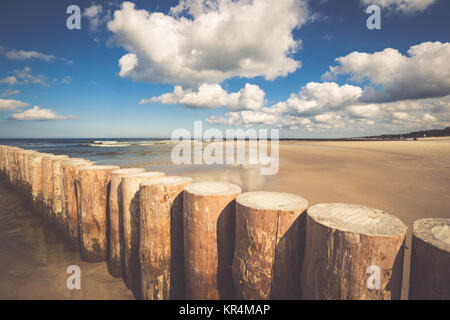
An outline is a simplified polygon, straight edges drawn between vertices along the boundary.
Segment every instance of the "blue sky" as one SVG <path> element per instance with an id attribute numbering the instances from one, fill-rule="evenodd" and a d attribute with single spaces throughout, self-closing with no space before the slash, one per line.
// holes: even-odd
<path id="1" fill-rule="evenodd" d="M 360 136 L 449 126 L 450 120 L 450 67 L 449 20 L 450 2 L 442 0 L 410 1 L 386 0 L 391 5 L 382 7 L 380 30 L 368 30 L 366 7 L 382 0 L 313 1 L 289 0 L 280 2 L 269 0 L 239 1 L 137 1 L 124 5 L 119 1 L 7 1 L 0 3 L 0 138 L 36 137 L 169 137 L 175 128 L 192 129 L 194 120 L 203 120 L 205 127 L 229 128 L 242 127 L 280 127 L 281 137 L 295 138 Z M 66 8 L 72 4 L 79 5 L 82 14 L 80 30 L 68 30 L 66 26 Z"/>

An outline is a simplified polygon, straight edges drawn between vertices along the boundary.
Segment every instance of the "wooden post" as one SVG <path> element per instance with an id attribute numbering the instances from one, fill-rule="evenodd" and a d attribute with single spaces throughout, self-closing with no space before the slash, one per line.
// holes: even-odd
<path id="1" fill-rule="evenodd" d="M 89 165 L 91 163 L 89 161 L 81 158 L 68 158 L 64 159 L 57 159 L 53 160 L 52 164 L 53 172 L 53 191 L 52 212 L 54 219 L 54 223 L 58 231 L 65 235 L 67 234 L 67 221 L 64 210 L 65 200 L 63 178 L 62 164 L 65 162 L 75 161 L 77 160 L 82 161 L 85 165 Z"/>
<path id="2" fill-rule="evenodd" d="M 107 260 L 107 216 L 109 192 L 111 175 L 111 171 L 119 169 L 119 166 L 103 166 L 95 165 L 93 166 L 85 166 L 78 168 L 77 189 L 80 192 L 79 197 L 79 214 L 80 236 L 81 258 L 88 262 L 99 262 Z"/>
<path id="3" fill-rule="evenodd" d="M 236 199 L 236 231 L 235 252 L 232 271 L 235 288 L 236 298 L 247 300 L 278 299 L 299 299 L 299 272 L 302 262 L 304 248 L 306 212 L 308 205 L 308 201 L 298 195 L 273 192 L 250 192 L 239 195 Z"/>
<path id="4" fill-rule="evenodd" d="M 185 289 L 186 299 L 200 300 L 205 299 L 233 299 L 233 290 L 231 269 L 234 251 L 235 231 L 235 197 L 241 193 L 241 188 L 233 184 L 222 182 L 198 182 L 186 187 L 184 193 L 184 229 L 185 275 Z"/>
<path id="5" fill-rule="evenodd" d="M 51 154 L 39 153 L 35 153 L 28 158 L 29 177 L 31 188 L 31 196 L 33 205 L 35 209 L 39 209 L 40 204 L 42 201 L 42 161 L 43 157 L 47 156 L 51 156 Z"/>
<path id="6" fill-rule="evenodd" d="M 123 242 L 124 246 L 123 250 L 124 256 L 125 277 L 124 277 L 127 287 L 133 291 L 136 296 L 139 296 L 140 292 L 139 288 L 140 284 L 139 249 L 140 212 L 139 203 L 139 187 L 140 183 L 147 182 L 165 175 L 163 172 L 146 172 L 142 173 L 127 175 L 122 178 L 122 198 L 123 214 L 121 223 L 123 227 Z"/>
<path id="7" fill-rule="evenodd" d="M 129 168 L 127 169 L 121 169 L 112 171 L 111 182 L 111 188 L 109 200 L 109 213 L 108 220 L 110 232 L 109 235 L 109 245 L 108 268 L 110 274 L 116 277 L 122 277 L 122 262 L 121 258 L 123 255 L 123 248 L 121 248 L 121 239 L 123 239 L 123 230 L 121 230 L 119 221 L 121 220 L 122 214 L 122 205 L 121 198 L 122 200 L 121 182 L 123 177 L 127 175 L 145 172 L 145 168 Z"/>
<path id="8" fill-rule="evenodd" d="M 141 271 L 141 298 L 149 300 L 179 300 L 184 298 L 184 253 L 183 218 L 183 191 L 186 186 L 192 183 L 192 178 L 171 176 L 156 179 L 140 185 L 140 246 L 139 250 Z"/>
<path id="9" fill-rule="evenodd" d="M 61 225 L 63 228 L 64 233 L 70 245 L 73 250 L 80 250 L 79 225 L 77 199 L 76 180 L 78 172 L 78 168 L 96 164 L 86 159 L 68 159 L 61 162 L 62 190 L 63 197 L 62 206 Z"/>
<path id="10" fill-rule="evenodd" d="M 413 225 L 413 230 L 411 256 L 411 267 L 409 296 L 409 300 L 450 300 L 450 218 L 429 218 L 415 221 Z"/>
<path id="11" fill-rule="evenodd" d="M 9 159 L 10 171 L 9 177 L 10 175 L 10 182 L 13 187 L 16 188 L 18 187 L 19 179 L 20 175 L 18 174 L 20 173 L 18 163 L 17 161 L 18 153 L 24 149 L 18 148 L 14 148 L 10 150 L 9 149 L 8 155 Z"/>
<path id="12" fill-rule="evenodd" d="M 53 164 L 54 160 L 68 159 L 68 156 L 64 155 L 53 155 L 42 158 L 41 162 L 42 168 L 41 167 L 42 188 L 44 216 L 46 217 L 47 221 L 52 223 L 54 222 L 53 205 L 54 184 L 53 171 Z"/>
<path id="13" fill-rule="evenodd" d="M 401 220 L 380 210 L 352 204 L 329 203 L 316 205 L 308 209 L 307 218 L 305 251 L 300 281 L 302 298 L 323 300 L 328 299 L 338 300 L 343 299 L 359 300 L 372 299 L 400 299 L 402 279 L 404 248 L 404 242 L 407 228 Z"/>
<path id="14" fill-rule="evenodd" d="M 31 200 L 31 187 L 30 176 L 29 159 L 35 155 L 40 153 L 34 150 L 24 150 L 26 151 L 22 152 L 23 158 L 23 173 L 22 186 L 22 190 L 24 194 L 29 199 L 27 200 Z"/>

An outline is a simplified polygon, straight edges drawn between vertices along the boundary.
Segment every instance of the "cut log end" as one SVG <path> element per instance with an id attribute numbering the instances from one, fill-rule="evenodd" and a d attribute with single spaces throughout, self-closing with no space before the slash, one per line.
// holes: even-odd
<path id="1" fill-rule="evenodd" d="M 418 238 L 431 245 L 447 252 L 450 253 L 450 219 L 442 218 L 430 218 L 426 219 L 421 219 L 414 222 L 413 227 L 413 233 L 414 237 Z"/>
<path id="2" fill-rule="evenodd" d="M 234 184 L 223 182 L 211 182 L 200 182 L 194 183 L 186 187 L 185 191 L 191 194 L 199 196 L 223 196 L 237 194 L 241 193 L 241 188 Z"/>
<path id="3" fill-rule="evenodd" d="M 337 203 L 327 203 L 315 205 L 308 210 L 308 214 L 314 221 L 327 227 L 346 232 L 350 232 L 372 236 L 397 236 L 405 234 L 407 229 L 406 225 L 398 218 L 378 209 L 366 207 L 361 205 Z"/>
<path id="4" fill-rule="evenodd" d="M 276 211 L 295 211 L 299 210 L 302 211 L 307 209 L 308 205 L 308 201 L 300 196 L 293 194 L 273 192 L 250 192 L 239 195 L 236 199 L 237 203 L 245 207 L 251 208 L 255 210 Z"/>
<path id="5" fill-rule="evenodd" d="M 141 183 L 140 186 L 141 187 L 153 185 L 165 185 L 169 186 L 176 185 L 185 185 L 189 184 L 193 182 L 193 179 L 188 177 L 176 176 L 169 176 L 165 177 L 157 178 L 148 182 Z"/>
<path id="6" fill-rule="evenodd" d="M 145 172 L 145 169 L 143 168 L 127 168 L 123 169 L 120 169 L 112 171 L 112 175 L 124 176 L 125 175 L 141 173 Z"/>

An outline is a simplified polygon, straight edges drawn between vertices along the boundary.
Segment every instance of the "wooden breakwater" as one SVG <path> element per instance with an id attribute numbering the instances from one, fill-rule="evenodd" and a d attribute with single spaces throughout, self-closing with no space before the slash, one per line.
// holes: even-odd
<path id="1" fill-rule="evenodd" d="M 44 153 L 10 146 L 0 146 L 0 175 L 32 205 L 34 213 L 39 214 L 59 232 L 64 235 L 73 248 L 79 250 L 82 260 L 90 262 L 107 261 L 109 272 L 116 277 L 122 277 L 137 298 L 148 299 L 399 299 L 402 281 L 404 245 L 407 228 L 399 219 L 380 210 L 349 204 L 318 204 L 309 208 L 307 200 L 297 195 L 272 192 L 242 192 L 238 185 L 220 182 L 194 182 L 188 177 L 167 176 L 162 172 L 146 172 L 142 169 L 121 169 L 116 166 L 98 166 L 88 160 Z M 413 224 L 410 290 L 409 297 L 413 299 L 450 299 L 450 219 L 421 219 Z"/>

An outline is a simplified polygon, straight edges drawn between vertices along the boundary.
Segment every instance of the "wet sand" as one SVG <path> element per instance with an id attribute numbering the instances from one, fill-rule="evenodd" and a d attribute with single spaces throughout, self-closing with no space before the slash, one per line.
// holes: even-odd
<path id="1" fill-rule="evenodd" d="M 128 299 L 134 299 L 133 295 L 126 287 L 121 279 L 110 276 L 107 270 L 106 263 L 88 263 L 80 261 L 79 252 L 72 252 L 63 239 L 58 236 L 53 229 L 46 226 L 41 218 L 31 211 L 23 202 L 19 194 L 11 191 L 4 181 L 0 181 L 0 259 L 1 263 L 0 274 L 0 300 L 11 299 Z M 70 275 L 65 272 L 69 265 L 78 265 L 81 270 L 81 290 L 69 290 L 65 282 Z"/>
<path id="2" fill-rule="evenodd" d="M 278 174 L 271 176 L 261 176 L 258 168 L 254 167 L 217 170 L 186 170 L 183 174 L 190 176 L 197 180 L 223 180 L 241 185 L 243 192 L 260 190 L 293 193 L 300 195 L 309 200 L 310 206 L 319 203 L 334 202 L 355 203 L 378 208 L 398 217 L 408 226 L 407 247 L 410 248 L 412 223 L 416 220 L 422 218 L 441 217 L 450 218 L 450 138 L 444 139 L 430 139 L 418 141 L 400 141 L 304 142 L 300 141 L 280 142 L 280 168 Z M 409 273 L 410 250 L 406 249 L 403 287 L 403 298 L 407 297 Z"/>

